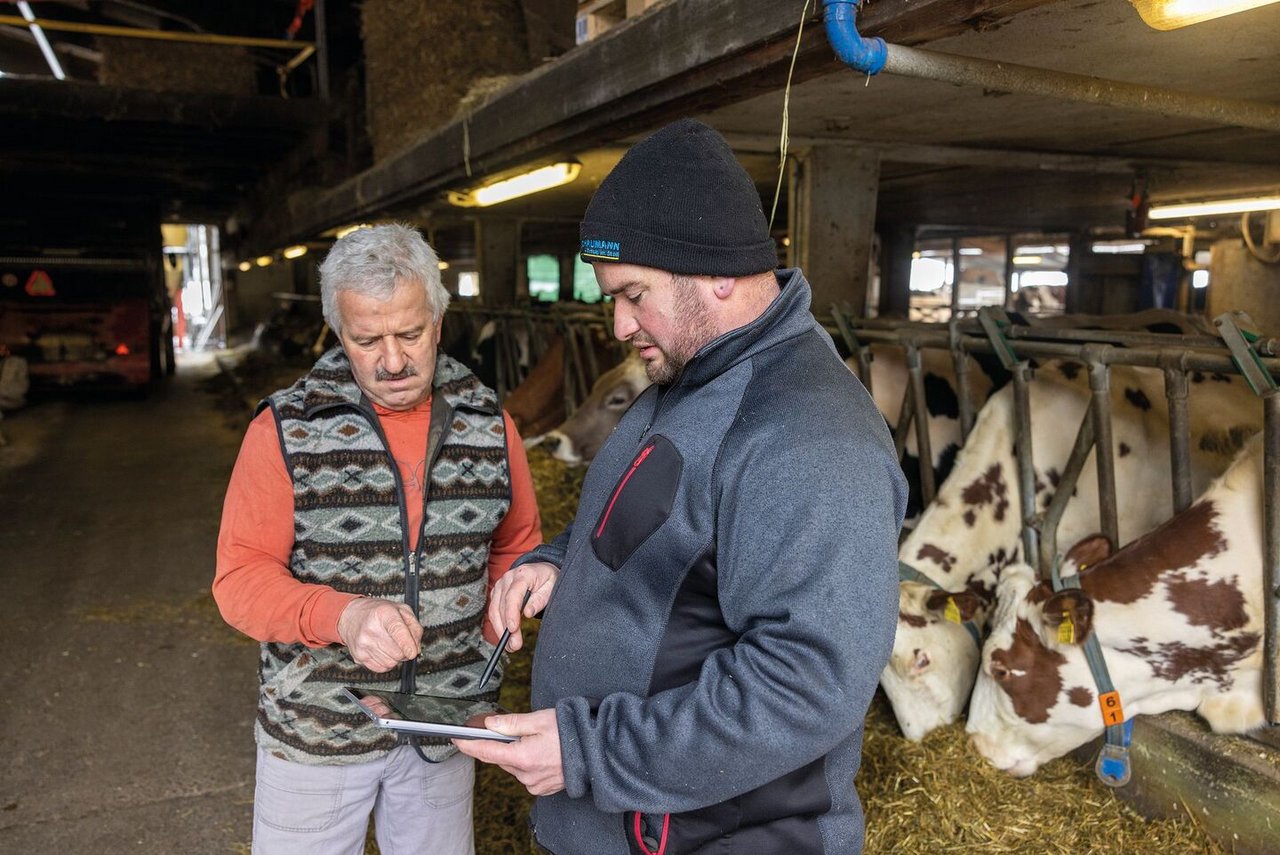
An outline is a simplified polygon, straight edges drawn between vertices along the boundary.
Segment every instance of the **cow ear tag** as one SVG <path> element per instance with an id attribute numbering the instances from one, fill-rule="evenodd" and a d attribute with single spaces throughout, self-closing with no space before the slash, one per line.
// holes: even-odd
<path id="1" fill-rule="evenodd" d="M 944 616 L 946 620 L 958 624 L 962 624 L 962 617 L 958 606 L 955 601 L 954 597 L 948 597 L 944 611 Z"/>
<path id="2" fill-rule="evenodd" d="M 1062 616 L 1062 620 L 1058 627 L 1058 642 L 1064 644 L 1075 644 L 1075 630 L 1074 625 L 1069 613 L 1064 612 Z"/>

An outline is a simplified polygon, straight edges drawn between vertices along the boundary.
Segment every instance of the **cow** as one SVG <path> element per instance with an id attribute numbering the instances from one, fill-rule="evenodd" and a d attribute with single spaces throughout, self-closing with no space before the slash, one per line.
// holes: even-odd
<path id="1" fill-rule="evenodd" d="M 546 433 L 565 420 L 565 342 L 563 336 L 556 334 L 548 337 L 546 350 L 528 373 L 524 381 L 504 398 L 504 405 L 528 445 L 538 444 Z M 589 335 L 581 337 L 580 347 L 589 341 L 596 370 L 606 369 L 617 363 L 618 349 L 610 338 L 593 330 Z"/>
<path id="2" fill-rule="evenodd" d="M 957 720 L 964 707 L 979 666 L 979 649 L 964 622 L 983 623 L 1002 568 L 1029 557 L 1021 554 L 1021 504 L 1014 445 L 1014 389 L 1010 384 L 993 395 L 981 411 L 948 479 L 900 548 L 899 561 L 924 580 L 900 583 L 899 621 L 894 648 L 881 680 L 904 736 L 916 742 L 932 730 Z M 1168 415 L 1160 370 L 1115 365 L 1110 378 L 1119 537 L 1124 544 L 1172 516 Z M 1067 461 L 1090 398 L 1086 369 L 1080 363 L 1054 360 L 1039 366 L 1029 386 L 1037 511 L 1046 509 Z M 1201 490 L 1228 465 L 1245 438 L 1261 427 L 1261 406 L 1240 377 L 1195 372 L 1189 399 L 1193 490 Z M 1091 453 L 1060 522 L 1057 541 L 1071 544 L 1099 528 L 1096 466 Z"/>
<path id="3" fill-rule="evenodd" d="M 920 354 L 927 413 L 929 438 L 935 484 L 941 484 L 949 473 L 963 440 L 960 418 L 960 400 L 952 352 L 922 347 Z M 910 380 L 905 349 L 891 345 L 872 344 L 870 348 L 870 388 L 875 403 L 892 431 L 898 423 Z M 971 412 L 977 412 L 993 391 L 1008 381 L 1009 374 L 991 359 L 969 355 L 968 388 Z M 908 481 L 909 493 L 904 527 L 913 528 L 923 508 L 920 480 L 920 460 L 914 423 L 905 439 L 901 464 Z M 845 360 L 847 367 L 864 382 L 857 361 L 851 358 Z"/>
<path id="4" fill-rule="evenodd" d="M 630 405 L 650 384 L 643 361 L 636 352 L 632 352 L 618 365 L 601 375 L 595 382 L 589 395 L 568 419 L 542 438 L 541 445 L 557 459 L 572 464 L 585 464 L 592 460 Z"/>
<path id="5" fill-rule="evenodd" d="M 560 423 L 564 417 L 564 342 L 562 337 L 556 336 L 550 340 L 545 353 L 530 370 L 524 381 L 507 395 L 503 402 L 505 408 L 511 416 L 522 436 L 530 439 L 540 436 Z"/>
<path id="6" fill-rule="evenodd" d="M 972 697 L 966 728 L 975 747 L 993 766 L 1020 778 L 1102 733 L 1104 725 L 1096 685 L 1081 646 L 1090 635 L 1096 635 L 1125 717 L 1175 710 L 1195 710 L 1218 733 L 1243 733 L 1265 725 L 1261 686 L 1263 622 L 1263 444 L 1260 432 L 1249 441 L 1230 467 L 1191 507 L 1111 556 L 1087 566 L 1079 576 L 1080 589 L 1054 590 L 1022 562 L 1006 568 L 999 582 L 991 633 L 982 650 L 983 664 Z"/>

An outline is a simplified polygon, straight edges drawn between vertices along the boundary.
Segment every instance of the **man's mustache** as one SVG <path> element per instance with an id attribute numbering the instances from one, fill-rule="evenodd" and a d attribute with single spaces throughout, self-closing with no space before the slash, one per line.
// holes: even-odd
<path id="1" fill-rule="evenodd" d="M 380 368 L 376 369 L 375 374 L 375 380 L 380 381 L 390 381 L 403 379 L 419 375 L 416 367 L 409 363 L 402 371 L 394 374 Z"/>

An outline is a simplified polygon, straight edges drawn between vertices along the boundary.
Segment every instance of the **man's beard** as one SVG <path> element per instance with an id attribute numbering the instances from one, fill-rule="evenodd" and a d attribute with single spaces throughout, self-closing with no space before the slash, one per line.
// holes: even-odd
<path id="1" fill-rule="evenodd" d="M 665 385 L 674 381 L 701 347 L 716 337 L 717 331 L 710 315 L 698 299 L 697 285 L 692 279 L 673 275 L 675 294 L 673 314 L 682 325 L 676 330 L 668 347 L 657 347 L 664 358 L 660 361 L 647 361 L 645 366 L 646 374 L 652 383 Z M 632 345 L 658 345 L 647 338 L 633 338 Z"/>

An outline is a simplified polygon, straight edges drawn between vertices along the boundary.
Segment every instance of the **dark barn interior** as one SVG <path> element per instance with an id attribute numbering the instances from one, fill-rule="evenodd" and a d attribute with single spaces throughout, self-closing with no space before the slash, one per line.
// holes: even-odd
<path id="1" fill-rule="evenodd" d="M 1160 347 L 1218 347 L 1215 358 L 1256 364 L 1270 432 L 1280 338 L 1280 3 L 1272 1 L 1165 30 L 1151 25 L 1177 4 L 1154 0 L 719 0 L 2 0 L 0 9 L 0 247 L 0 571 L 7 656 L 3 748 L 12 766 L 0 789 L 0 850 L 250 852 L 256 646 L 224 624 L 209 593 L 224 488 L 256 401 L 302 374 L 335 338 L 320 316 L 317 266 L 339 236 L 372 223 L 403 222 L 418 228 L 439 254 L 442 280 L 454 299 L 444 325 L 450 346 L 513 404 L 554 329 L 566 338 L 550 426 L 569 414 L 621 350 L 609 340 L 611 310 L 579 252 L 578 226 L 593 192 L 630 146 L 676 118 L 695 117 L 722 133 L 756 184 L 783 267 L 802 267 L 814 289 L 813 311 L 852 362 L 866 343 L 984 335 L 980 316 L 1049 326 L 1155 310 L 1184 318 L 1183 334 Z M 1092 754 L 1025 781 L 973 778 L 982 759 L 956 742 L 924 742 L 956 787 L 997 788 L 996 811 L 1041 801 L 1065 824 L 1052 795 L 1016 788 L 1049 777 L 1112 811 L 1059 850 L 1047 842 L 1068 833 L 1040 815 L 1012 818 L 1047 835 L 1024 844 L 952 819 L 978 806 L 913 779 L 920 771 L 868 756 L 858 785 L 868 806 L 868 852 L 1105 851 L 1109 837 L 1151 852 L 1280 852 L 1280 742 L 1270 726 L 1248 738 L 1220 737 L 1186 713 L 1144 731 L 1152 776 L 1116 792 L 1090 781 Z M 528 852 L 525 793 L 498 772 L 477 782 L 477 853 Z M 531 447 L 547 538 L 568 522 L 581 475 Z M 884 70 L 851 67 L 837 55 L 824 18 L 834 5 L 856 14 L 856 34 L 889 44 Z M 569 180 L 487 204 L 485 188 L 563 163 Z M 1268 567 L 1267 613 L 1265 690 L 1274 696 L 1280 567 Z M 1244 351 L 1228 351 L 1213 323 L 1225 315 L 1245 336 Z M 912 838 L 928 809 L 942 811 L 946 837 Z M 526 685 L 503 703 L 527 704 L 528 657 L 516 654 L 509 677 Z M 883 742 L 893 758 L 911 756 L 915 743 Z M 497 331 L 486 352 L 478 340 L 486 321 Z M 901 739 L 884 708 L 884 732 Z"/>

